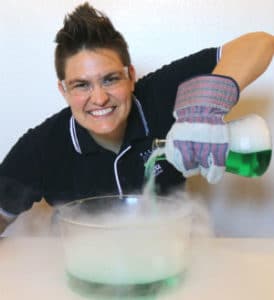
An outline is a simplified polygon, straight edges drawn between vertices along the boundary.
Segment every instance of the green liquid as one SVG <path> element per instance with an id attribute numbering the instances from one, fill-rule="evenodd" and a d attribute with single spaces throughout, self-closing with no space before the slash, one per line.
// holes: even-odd
<path id="1" fill-rule="evenodd" d="M 160 294 L 163 294 L 179 286 L 182 281 L 184 273 L 180 274 L 161 280 L 149 283 L 137 284 L 107 284 L 92 282 L 78 278 L 67 271 L 67 278 L 69 287 L 75 292 L 79 294 L 88 298 L 105 299 L 114 300 L 112 299 L 137 300 L 153 300 L 157 298 Z"/>
<path id="2" fill-rule="evenodd" d="M 163 149 L 157 148 L 159 149 L 154 150 L 154 151 L 153 155 L 151 155 L 145 165 L 145 171 L 144 175 L 146 183 L 146 187 L 144 191 L 144 192 L 146 195 L 150 195 L 152 200 L 151 202 L 152 206 L 155 202 L 154 196 L 155 197 L 157 193 L 155 183 L 155 179 L 154 168 L 157 162 L 162 160 L 166 160 L 166 157 L 164 153 L 163 154 Z"/>
<path id="3" fill-rule="evenodd" d="M 240 153 L 232 151 L 229 151 L 228 156 L 226 160 L 226 171 L 235 174 L 242 176 L 249 177 L 254 177 L 261 176 L 267 169 L 269 165 L 271 158 L 272 150 L 265 150 L 257 152 L 249 153 Z"/>
<path id="4" fill-rule="evenodd" d="M 235 174 L 246 177 L 257 177 L 263 175 L 269 166 L 272 154 L 272 150 L 267 150 L 249 153 L 243 153 L 235 152 L 230 150 L 227 157 L 226 162 L 226 171 Z M 160 156 L 149 159 L 145 167 L 145 177 L 148 182 L 152 176 L 153 178 L 153 170 L 155 163 L 159 160 L 165 160 L 165 154 Z M 154 187 L 153 180 L 152 183 L 152 191 Z"/>
<path id="5" fill-rule="evenodd" d="M 166 158 L 164 154 L 160 154 L 162 155 L 151 157 L 149 158 L 145 165 L 145 178 L 148 182 L 152 175 L 155 175 L 153 174 L 155 163 L 162 160 L 166 160 Z"/>

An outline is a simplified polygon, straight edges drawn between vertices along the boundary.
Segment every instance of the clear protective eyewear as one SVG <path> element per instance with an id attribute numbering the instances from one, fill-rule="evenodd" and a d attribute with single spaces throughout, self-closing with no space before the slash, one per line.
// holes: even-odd
<path id="1" fill-rule="evenodd" d="M 125 66 L 122 70 L 118 71 L 112 71 L 101 77 L 96 80 L 92 81 L 85 80 L 80 79 L 72 80 L 74 81 L 68 83 L 64 80 L 61 81 L 64 91 L 73 97 L 88 97 L 93 91 L 96 84 L 98 84 L 103 90 L 107 92 L 112 91 L 119 87 L 125 80 L 129 79 L 129 75 L 128 66 Z"/>

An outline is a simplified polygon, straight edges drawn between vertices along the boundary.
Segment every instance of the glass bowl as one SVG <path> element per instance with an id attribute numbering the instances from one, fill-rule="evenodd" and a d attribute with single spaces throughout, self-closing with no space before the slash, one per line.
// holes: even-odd
<path id="1" fill-rule="evenodd" d="M 165 197 L 154 197 L 150 199 L 140 195 L 126 195 L 122 196 L 113 195 L 111 196 L 97 197 L 74 201 L 59 208 L 59 216 L 60 230 L 64 247 L 66 271 L 71 282 L 91 283 L 97 285 L 125 286 L 144 285 L 153 283 L 166 282 L 178 277 L 184 273 L 188 262 L 188 255 L 191 221 L 191 211 L 184 203 L 183 199 L 175 201 Z"/>

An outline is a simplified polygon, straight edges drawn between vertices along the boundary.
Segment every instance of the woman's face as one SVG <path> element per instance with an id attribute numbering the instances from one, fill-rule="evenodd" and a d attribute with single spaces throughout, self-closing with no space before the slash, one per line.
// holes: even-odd
<path id="1" fill-rule="evenodd" d="M 106 139 L 115 140 L 121 140 L 123 137 L 132 103 L 132 93 L 134 89 L 135 73 L 133 66 L 125 67 L 122 62 L 118 54 L 114 50 L 102 48 L 94 50 L 83 50 L 72 56 L 67 59 L 65 67 L 65 77 L 64 81 L 58 83 L 59 89 L 65 98 L 71 109 L 74 117 L 80 125 L 87 129 L 93 136 Z"/>

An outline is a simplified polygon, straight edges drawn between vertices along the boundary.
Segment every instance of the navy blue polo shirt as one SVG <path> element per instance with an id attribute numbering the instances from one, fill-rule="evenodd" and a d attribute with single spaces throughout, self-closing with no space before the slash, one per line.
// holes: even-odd
<path id="1" fill-rule="evenodd" d="M 5 212 L 13 214 L 18 214 L 30 208 L 35 201 L 39 201 L 43 198 L 51 205 L 63 203 L 78 199 L 100 195 L 138 193 L 142 191 L 144 184 L 144 165 L 151 153 L 152 142 L 154 138 L 164 138 L 174 121 L 172 113 L 178 85 L 183 81 L 193 76 L 207 73 L 211 73 L 217 62 L 219 51 L 215 48 L 209 48 L 169 64 L 154 72 L 147 75 L 136 82 L 132 105 L 122 146 L 118 154 L 104 148 L 96 143 L 85 128 L 81 127 L 72 116 L 70 108 L 66 108 L 46 120 L 41 124 L 23 135 L 10 151 L 0 166 L 0 209 Z M 156 181 L 158 193 L 166 194 L 175 188 L 183 187 L 185 178 L 166 161 L 162 161 L 157 164 Z"/>

